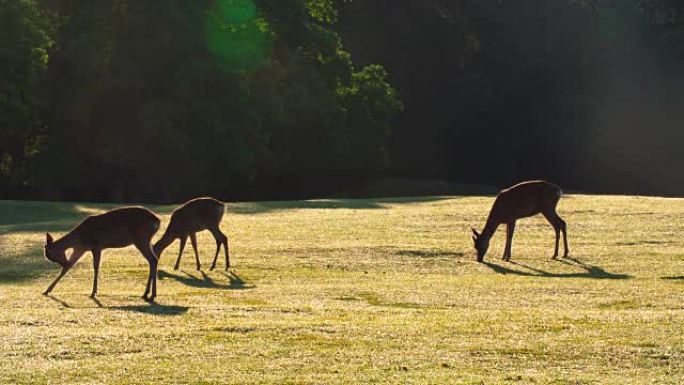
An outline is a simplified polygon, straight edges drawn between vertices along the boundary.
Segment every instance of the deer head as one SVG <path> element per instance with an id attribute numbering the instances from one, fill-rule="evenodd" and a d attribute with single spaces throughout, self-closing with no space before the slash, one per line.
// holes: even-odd
<path id="1" fill-rule="evenodd" d="M 64 267 L 68 265 L 68 260 L 65 253 L 65 249 L 60 249 L 54 245 L 53 237 L 48 233 L 46 233 L 46 243 L 44 249 L 44 255 L 47 260 L 57 263 Z"/>
<path id="2" fill-rule="evenodd" d="M 482 235 L 478 231 L 471 227 L 473 234 L 472 238 L 474 243 L 474 246 L 477 252 L 477 258 L 478 262 L 482 262 L 483 259 L 488 250 L 490 238 Z"/>

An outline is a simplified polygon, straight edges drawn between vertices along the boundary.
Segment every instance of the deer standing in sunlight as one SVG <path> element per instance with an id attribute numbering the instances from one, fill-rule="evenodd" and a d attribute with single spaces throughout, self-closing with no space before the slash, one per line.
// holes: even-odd
<path id="1" fill-rule="evenodd" d="M 477 252 L 477 260 L 481 263 L 488 249 L 490 240 L 500 224 L 507 224 L 507 235 L 504 253 L 502 259 L 510 262 L 511 254 L 511 245 L 517 219 L 533 216 L 540 213 L 546 218 L 553 227 L 556 235 L 554 259 L 558 256 L 560 235 L 562 231 L 564 243 L 564 257 L 568 256 L 568 248 L 566 230 L 566 224 L 556 212 L 556 206 L 562 195 L 562 190 L 556 185 L 543 181 L 526 181 L 504 190 L 498 194 L 491 210 L 484 229 L 481 234 L 472 227 L 474 245 Z"/>
<path id="2" fill-rule="evenodd" d="M 60 273 L 43 294 L 48 295 L 62 278 L 80 259 L 86 252 L 91 251 L 93 258 L 94 276 L 93 287 L 91 297 L 96 297 L 100 261 L 102 250 L 112 248 L 121 248 L 133 245 L 138 249 L 149 264 L 149 274 L 143 298 L 150 301 L 154 300 L 156 296 L 157 258 L 151 246 L 151 239 L 158 230 L 160 225 L 160 220 L 150 211 L 141 207 L 127 207 L 117 209 L 98 215 L 89 216 L 68 233 L 59 239 L 54 241 L 50 233 L 46 234 L 46 241 L 44 254 L 47 259 L 62 266 Z M 66 249 L 72 249 L 70 257 L 66 256 Z"/>
<path id="3" fill-rule="evenodd" d="M 214 238 L 217 246 L 215 254 L 210 270 L 214 270 L 222 244 L 224 247 L 226 263 L 226 271 L 230 266 L 228 243 L 228 238 L 220 230 L 219 226 L 225 211 L 224 203 L 213 198 L 204 197 L 194 199 L 187 202 L 177 209 L 172 213 L 170 222 L 164 234 L 154 245 L 154 253 L 160 257 L 162 252 L 176 239 L 180 239 L 180 247 L 179 254 L 174 269 L 178 269 L 185 245 L 189 236 L 194 250 L 197 270 L 201 269 L 197 246 L 196 232 L 206 230 L 210 231 Z"/>

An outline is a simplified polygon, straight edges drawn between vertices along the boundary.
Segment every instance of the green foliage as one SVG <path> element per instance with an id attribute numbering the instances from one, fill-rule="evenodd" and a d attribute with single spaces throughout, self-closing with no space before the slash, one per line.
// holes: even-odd
<path id="1" fill-rule="evenodd" d="M 29 140 L 38 132 L 44 129 L 41 111 L 44 81 L 48 60 L 48 51 L 52 44 L 50 19 L 34 0 L 0 0 L 0 54 L 0 194 L 11 186 L 21 185 L 26 176 L 24 172 L 26 154 L 24 150 Z"/>
<path id="2" fill-rule="evenodd" d="M 256 6 L 252 0 L 242 0 L 238 1 L 226 0 L 217 0 L 207 13 L 206 29 L 208 49 L 219 57 L 227 71 L 234 71 L 238 72 L 249 71 L 263 64 L 270 54 L 270 37 L 266 27 L 266 22 L 258 17 Z"/>
<path id="3" fill-rule="evenodd" d="M 386 144 L 390 133 L 392 119 L 404 108 L 396 92 L 388 83 L 388 74 L 381 65 L 370 65 L 353 74 L 350 86 L 339 90 L 341 96 L 348 111 L 350 148 L 354 153 L 354 163 L 357 168 L 357 172 L 365 172 L 371 174 L 377 174 L 389 165 L 389 156 Z"/>
<path id="4" fill-rule="evenodd" d="M 306 0 L 306 5 L 312 17 L 319 22 L 323 22 L 331 24 L 337 22 L 338 13 L 334 6 L 333 0 Z"/>
<path id="5" fill-rule="evenodd" d="M 593 189 L 598 183 L 614 190 L 645 184 L 610 176 L 618 174 L 610 164 L 624 165 L 624 174 L 635 174 L 616 152 L 611 162 L 601 147 L 616 143 L 644 126 L 674 127 L 681 110 L 675 99 L 683 77 L 684 39 L 681 3 L 673 0 L 649 0 L 598 2 L 594 0 L 534 1 L 523 6 L 512 1 L 314 0 L 119 0 L 104 2 L 80 0 L 0 0 L 0 197 L 32 193 L 47 198 L 138 200 L 168 200 L 202 193 L 234 198 L 260 198 L 311 195 L 335 190 L 385 172 L 437 179 L 456 179 L 497 185 L 533 176 Z M 632 153 L 654 153 L 642 143 L 655 140 L 670 146 L 668 164 L 680 158 L 675 143 L 682 142 L 675 130 L 643 130 L 633 139 Z M 648 89 L 652 96 L 628 100 L 619 95 L 639 95 Z M 487 161 L 475 168 L 472 161 L 486 154 Z M 636 111 L 650 102 L 650 116 Z M 602 134 L 613 126 L 615 135 Z"/>
<path id="6" fill-rule="evenodd" d="M 353 153 L 363 153 L 366 157 L 386 158 L 384 141 L 393 114 L 370 107 L 365 113 L 357 106 L 346 112 L 353 99 L 361 100 L 373 87 L 361 87 L 363 76 L 353 81 L 354 68 L 349 53 L 343 49 L 340 37 L 327 25 L 335 20 L 335 12 L 330 1 L 278 0 L 207 0 L 196 2 L 173 1 L 169 2 L 120 0 L 109 2 L 75 1 L 50 3 L 60 20 L 58 37 L 48 68 L 49 135 L 31 143 L 33 179 L 49 197 L 69 197 L 73 199 L 164 200 L 202 193 L 236 197 L 281 196 L 338 188 L 349 181 L 366 176 Z M 16 162 L 9 157 L 2 162 L 5 175 Z M 384 74 L 374 84 L 390 89 Z M 339 89 L 355 89 L 348 98 L 339 93 Z M 374 170 L 379 171 L 386 162 L 376 162 Z M 362 133 L 368 133 L 366 144 Z"/>
<path id="7" fill-rule="evenodd" d="M 338 0 L 339 30 L 346 48 L 354 53 L 355 63 L 380 63 L 390 73 L 392 85 L 400 91 L 406 110 L 393 124 L 391 173 L 443 180 L 468 181 L 502 186 L 524 179 L 541 177 L 593 191 L 603 188 L 618 192 L 631 187 L 640 192 L 682 194 L 684 181 L 668 176 L 667 165 L 684 161 L 676 144 L 683 140 L 678 122 L 684 119 L 680 95 L 684 78 L 684 29 L 681 17 L 684 1 L 670 0 L 608 1 L 583 0 L 533 1 L 523 2 L 494 0 L 456 1 L 373 0 L 369 1 Z M 627 165 L 625 158 L 638 159 Z"/>

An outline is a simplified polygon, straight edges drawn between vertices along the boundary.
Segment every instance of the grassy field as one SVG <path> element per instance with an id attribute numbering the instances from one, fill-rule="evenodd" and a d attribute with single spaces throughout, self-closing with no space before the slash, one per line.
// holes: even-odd
<path id="1" fill-rule="evenodd" d="M 215 245 L 208 232 L 199 237 L 203 271 L 195 271 L 192 250 L 188 245 L 180 270 L 173 271 L 178 242 L 165 251 L 160 262 L 157 304 L 149 305 L 141 299 L 147 272 L 147 262 L 132 248 L 105 251 L 100 275 L 98 300 L 89 299 L 92 282 L 92 264 L 89 254 L 57 287 L 50 298 L 40 295 L 59 270 L 41 256 L 46 230 L 60 236 L 85 216 L 113 206 L 0 201 L 0 383 L 208 383 L 351 384 L 355 383 L 476 384 L 682 384 L 684 380 L 684 200 L 574 195 L 562 198 L 558 212 L 567 221 L 571 258 L 551 261 L 554 237 L 551 227 L 540 216 L 518 222 L 511 263 L 501 262 L 505 229 L 496 234 L 484 264 L 476 263 L 468 226 L 483 227 L 492 197 L 449 197 L 230 204 L 222 225 L 231 242 L 233 272 L 208 271 Z M 168 221 L 171 207 L 152 207 L 163 219 L 160 236 Z"/>

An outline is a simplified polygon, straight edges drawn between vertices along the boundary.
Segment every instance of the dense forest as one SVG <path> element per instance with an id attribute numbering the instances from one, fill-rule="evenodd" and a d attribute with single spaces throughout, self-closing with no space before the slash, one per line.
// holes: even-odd
<path id="1" fill-rule="evenodd" d="M 684 164 L 684 153 L 679 149 L 684 141 L 684 2 L 673 0 L 587 0 L 557 1 L 535 0 L 521 2 L 502 0 L 370 0 L 348 2 L 341 8 L 340 29 L 345 44 L 359 63 L 380 62 L 388 70 L 392 84 L 398 89 L 407 109 L 395 122 L 390 142 L 393 173 L 505 186 L 521 179 L 542 177 L 576 189 L 598 192 L 684 194 L 684 179 L 674 166 Z"/>
<path id="2" fill-rule="evenodd" d="M 207 193 L 226 199 L 274 199 L 323 195 L 384 176 L 404 176 L 503 186 L 524 178 L 547 178 L 565 186 L 586 191 L 673 194 L 684 194 L 684 180 L 675 166 L 683 163 L 684 79 L 684 4 L 675 0 L 534 0 L 523 3 L 505 0 L 0 0 L 0 198 L 136 201 L 171 201 Z"/>

